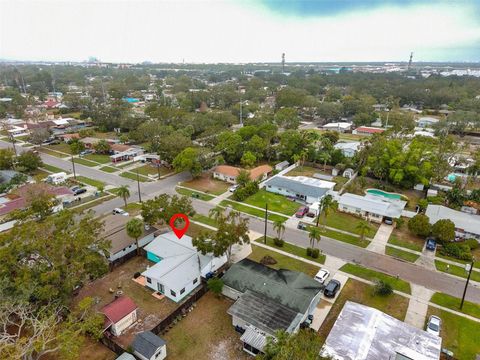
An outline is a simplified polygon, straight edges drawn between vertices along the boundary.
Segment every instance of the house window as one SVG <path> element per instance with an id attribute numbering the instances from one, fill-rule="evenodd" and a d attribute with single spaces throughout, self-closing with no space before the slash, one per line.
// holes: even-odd
<path id="1" fill-rule="evenodd" d="M 157 287 L 159 292 L 163 294 L 164 292 L 164 288 L 163 284 L 157 283 Z"/>
<path id="2" fill-rule="evenodd" d="M 160 348 L 160 350 L 156 355 L 155 353 L 155 358 L 157 358 L 162 354 L 162 350 Z"/>
<path id="3" fill-rule="evenodd" d="M 185 292 L 185 288 L 184 288 L 180 290 L 180 294 L 183 294 Z"/>
<path id="4" fill-rule="evenodd" d="M 196 284 L 198 282 L 198 278 L 196 278 L 193 280 L 193 284 Z"/>
<path id="5" fill-rule="evenodd" d="M 151 278 L 147 277 L 146 276 L 147 283 L 150 283 L 151 285 L 152 281 Z"/>
<path id="6" fill-rule="evenodd" d="M 176 297 L 176 291 L 175 293 L 172 289 L 170 292 L 173 297 Z"/>

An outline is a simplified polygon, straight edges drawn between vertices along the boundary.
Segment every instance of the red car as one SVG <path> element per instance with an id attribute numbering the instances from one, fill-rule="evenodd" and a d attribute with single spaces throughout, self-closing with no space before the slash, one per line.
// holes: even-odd
<path id="1" fill-rule="evenodd" d="M 302 218 L 308 213 L 309 209 L 307 206 L 303 206 L 301 207 L 297 210 L 296 214 L 295 214 L 297 218 Z"/>

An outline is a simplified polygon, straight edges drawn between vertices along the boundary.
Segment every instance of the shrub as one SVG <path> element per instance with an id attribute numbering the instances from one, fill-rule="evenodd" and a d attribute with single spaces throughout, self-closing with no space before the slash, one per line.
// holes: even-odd
<path id="1" fill-rule="evenodd" d="M 408 222 L 408 227 L 410 231 L 416 235 L 422 236 L 426 236 L 429 235 L 431 228 L 429 221 L 429 217 L 423 214 L 418 214 L 411 218 Z"/>
<path id="2" fill-rule="evenodd" d="M 395 220 L 397 230 L 398 229 L 399 229 L 403 226 L 404 222 L 405 222 L 403 218 L 399 218 Z"/>
<path id="3" fill-rule="evenodd" d="M 316 249 L 312 249 L 311 252 L 311 257 L 315 259 L 317 259 L 319 257 L 320 251 L 321 250 L 314 248 Z"/>
<path id="4" fill-rule="evenodd" d="M 446 243 L 446 242 L 454 240 L 455 236 L 455 226 L 453 222 L 451 220 L 447 219 L 441 219 L 436 222 L 432 227 L 432 235 L 437 238 L 437 240 L 441 243 Z"/>
<path id="5" fill-rule="evenodd" d="M 479 246 L 479 242 L 475 239 L 467 239 L 466 241 L 465 239 L 465 244 L 469 246 L 470 250 L 474 250 L 478 248 Z"/>
<path id="6" fill-rule="evenodd" d="M 308 248 L 307 246 L 306 251 L 307 256 L 311 256 L 312 255 L 312 251 L 313 249 L 309 247 Z"/>
<path id="7" fill-rule="evenodd" d="M 440 251 L 441 254 L 445 256 L 450 256 L 460 260 L 471 261 L 472 257 L 472 256 L 469 245 L 465 243 L 447 243 L 442 246 L 442 247 Z"/>
<path id="8" fill-rule="evenodd" d="M 222 280 L 218 278 L 212 278 L 207 281 L 207 285 L 208 289 L 214 293 L 214 294 L 218 295 L 222 292 L 223 288 L 223 284 L 224 285 Z"/>
<path id="9" fill-rule="evenodd" d="M 245 185 L 240 187 L 236 190 L 235 191 L 233 195 L 234 200 L 238 201 L 242 201 L 259 191 L 258 183 L 253 181 L 248 181 Z"/>
<path id="10" fill-rule="evenodd" d="M 387 282 L 382 280 L 375 280 L 375 283 L 373 291 L 374 295 L 385 296 L 387 296 L 393 293 L 393 289 L 391 285 Z"/>
<path id="11" fill-rule="evenodd" d="M 279 247 L 283 247 L 284 243 L 284 240 L 283 239 L 275 238 L 274 237 L 273 241 L 275 245 Z"/>
<path id="12" fill-rule="evenodd" d="M 136 279 L 141 276 L 141 273 L 139 272 L 135 272 L 134 277 L 134 279 Z"/>

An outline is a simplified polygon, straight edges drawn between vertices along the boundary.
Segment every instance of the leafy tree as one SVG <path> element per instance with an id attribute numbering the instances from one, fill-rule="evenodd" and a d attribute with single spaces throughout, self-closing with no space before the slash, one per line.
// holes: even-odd
<path id="1" fill-rule="evenodd" d="M 231 211 L 227 215 L 220 213 L 216 216 L 217 230 L 215 233 L 210 233 L 202 232 L 192 240 L 193 245 L 203 254 L 212 253 L 215 257 L 226 255 L 228 263 L 230 264 L 232 247 L 236 244 L 242 245 L 250 242 L 248 235 L 248 219 L 242 218 L 239 212 Z"/>
<path id="2" fill-rule="evenodd" d="M 313 227 L 310 227 L 309 232 L 310 246 L 311 248 L 315 248 L 315 242 L 319 243 L 321 239 L 321 232 L 320 228 L 311 226 Z"/>
<path id="3" fill-rule="evenodd" d="M 275 115 L 275 120 L 278 126 L 282 127 L 286 129 L 297 129 L 300 123 L 300 117 L 299 117 L 296 109 L 285 107 L 287 108 L 282 108 L 277 111 Z"/>
<path id="4" fill-rule="evenodd" d="M 127 198 L 131 197 L 130 196 L 130 191 L 128 185 L 121 185 L 117 190 L 117 195 L 123 198 L 125 204 L 125 208 L 127 205 Z"/>
<path id="5" fill-rule="evenodd" d="M 208 289 L 218 296 L 219 295 L 222 293 L 223 287 L 224 284 L 222 280 L 218 278 L 212 278 L 207 281 L 207 285 Z"/>
<path id="6" fill-rule="evenodd" d="M 218 143 L 214 150 L 220 151 L 227 163 L 237 163 L 241 157 L 243 152 L 243 145 L 241 136 L 235 133 L 231 132 L 222 132 L 218 137 Z"/>
<path id="7" fill-rule="evenodd" d="M 451 220 L 447 219 L 441 219 L 436 222 L 432 227 L 432 235 L 440 242 L 445 243 L 454 240 L 455 236 L 455 225 Z"/>
<path id="8" fill-rule="evenodd" d="M 32 151 L 23 152 L 23 153 L 17 157 L 17 166 L 26 172 L 31 172 L 37 169 L 43 165 L 43 163 L 40 157 L 37 153 L 35 153 Z"/>
<path id="9" fill-rule="evenodd" d="M 382 280 L 376 280 L 375 283 L 373 292 L 375 296 L 376 295 L 377 295 L 385 297 L 390 295 L 393 293 L 393 289 L 390 283 L 387 282 Z"/>
<path id="10" fill-rule="evenodd" d="M 182 213 L 192 217 L 195 213 L 191 201 L 188 197 L 175 195 L 171 196 L 167 194 L 162 194 L 152 199 L 143 202 L 142 205 L 141 215 L 146 223 L 152 225 L 160 221 L 168 223 L 171 217 L 178 213 Z"/>
<path id="11" fill-rule="evenodd" d="M 128 236 L 135 239 L 137 255 L 140 255 L 140 250 L 139 246 L 138 239 L 143 233 L 143 223 L 140 219 L 136 218 L 132 218 L 132 219 L 128 221 L 126 225 L 126 229 Z"/>
<path id="12" fill-rule="evenodd" d="M 189 171 L 195 179 L 200 176 L 202 172 L 202 166 L 200 158 L 200 153 L 201 153 L 199 149 L 195 148 L 188 147 L 178 154 L 173 161 L 173 166 L 177 172 L 185 171 Z"/>
<path id="13" fill-rule="evenodd" d="M 366 235 L 367 235 L 371 228 L 371 227 L 367 221 L 362 220 L 360 221 L 359 221 L 355 228 L 358 232 L 362 241 L 365 240 Z"/>
<path id="14" fill-rule="evenodd" d="M 247 171 L 242 169 L 242 170 L 239 171 L 239 173 L 236 178 L 236 184 L 240 185 L 241 186 L 245 186 L 250 180 L 250 173 Z"/>
<path id="15" fill-rule="evenodd" d="M 273 228 L 277 233 L 277 235 L 278 239 L 282 239 L 283 235 L 285 231 L 285 226 L 283 222 L 279 220 L 275 220 L 277 221 L 274 221 Z"/>
<path id="16" fill-rule="evenodd" d="M 108 154 L 110 150 L 110 145 L 106 140 L 102 139 L 101 140 L 97 142 L 94 146 L 95 152 L 99 154 Z"/>
<path id="17" fill-rule="evenodd" d="M 81 152 L 85 150 L 85 144 L 78 139 L 74 138 L 69 142 L 70 150 L 73 155 L 77 155 Z"/>
<path id="18" fill-rule="evenodd" d="M 36 145 L 40 145 L 45 141 L 50 138 L 51 134 L 51 133 L 48 129 L 44 128 L 39 128 L 35 129 L 30 133 L 29 142 Z"/>
<path id="19" fill-rule="evenodd" d="M 0 170 L 5 170 L 12 169 L 14 161 L 15 154 L 13 150 L 11 149 L 0 149 Z"/>
<path id="20" fill-rule="evenodd" d="M 257 135 L 253 135 L 246 145 L 246 149 L 250 152 L 254 154 L 256 156 L 257 160 L 263 158 L 267 148 L 267 142 L 259 136 Z"/>
<path id="21" fill-rule="evenodd" d="M 427 236 L 430 234 L 431 228 L 430 221 L 428 216 L 423 214 L 418 214 L 411 218 L 408 222 L 408 227 L 411 232 L 419 236 Z"/>
<path id="22" fill-rule="evenodd" d="M 250 151 L 246 151 L 243 155 L 241 159 L 241 164 L 246 167 L 250 168 L 254 166 L 257 160 L 256 156 L 251 152 Z"/>

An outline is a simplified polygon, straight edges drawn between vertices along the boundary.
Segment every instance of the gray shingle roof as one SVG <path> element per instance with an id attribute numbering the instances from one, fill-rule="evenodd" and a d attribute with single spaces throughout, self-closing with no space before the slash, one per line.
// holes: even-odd
<path id="1" fill-rule="evenodd" d="M 291 192 L 313 197 L 319 198 L 324 196 L 329 189 L 315 186 L 307 184 L 281 176 L 275 176 L 265 182 L 265 186 L 273 186 L 289 190 Z"/>
<path id="2" fill-rule="evenodd" d="M 474 234 L 480 234 L 480 216 L 466 213 L 459 211 L 440 205 L 435 205 L 429 204 L 426 210 L 426 214 L 429 218 L 431 224 L 433 224 L 439 220 L 444 219 L 448 219 L 452 221 L 457 229 L 461 229 L 467 232 Z"/>
<path id="3" fill-rule="evenodd" d="M 284 269 L 275 270 L 266 266 L 248 259 L 245 259 L 233 265 L 222 278 L 225 285 L 243 293 L 250 290 L 263 295 L 274 301 L 295 311 L 304 314 L 314 298 L 321 290 L 321 285 L 312 278 L 303 273 Z"/>
<path id="4" fill-rule="evenodd" d="M 151 358 L 159 348 L 165 345 L 167 343 L 163 339 L 154 334 L 150 331 L 147 331 L 140 333 L 136 336 L 132 345 L 133 350 L 146 357 L 147 358 Z"/>

